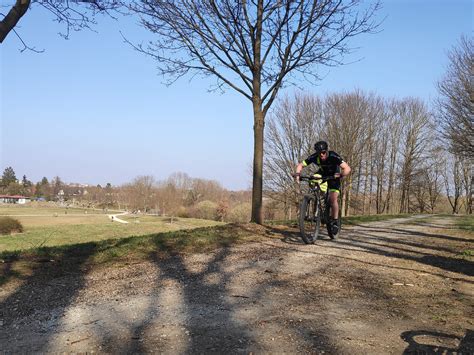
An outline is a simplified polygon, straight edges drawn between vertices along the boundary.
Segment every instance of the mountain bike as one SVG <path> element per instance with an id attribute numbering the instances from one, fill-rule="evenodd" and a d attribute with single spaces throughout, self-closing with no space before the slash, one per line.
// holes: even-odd
<path id="1" fill-rule="evenodd" d="M 331 223 L 330 225 L 331 207 L 329 201 L 329 195 L 327 192 L 327 181 L 335 178 L 333 176 L 327 177 L 323 177 L 318 174 L 308 176 L 300 176 L 300 181 L 308 181 L 309 193 L 306 193 L 303 197 L 300 204 L 299 219 L 299 226 L 301 237 L 306 244 L 314 244 L 320 234 L 320 229 L 321 223 L 326 225 L 328 234 L 331 239 L 336 239 L 338 232 L 341 228 L 341 219 L 339 215 L 336 223 L 337 227 L 337 231 L 333 230 Z"/>

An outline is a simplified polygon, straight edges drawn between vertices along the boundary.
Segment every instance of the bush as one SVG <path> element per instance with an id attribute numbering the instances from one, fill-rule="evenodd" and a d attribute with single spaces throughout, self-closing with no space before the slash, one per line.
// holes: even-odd
<path id="1" fill-rule="evenodd" d="M 176 216 L 183 218 L 187 218 L 191 217 L 191 215 L 189 211 L 186 207 L 182 206 L 181 206 L 177 209 Z"/>
<path id="2" fill-rule="evenodd" d="M 230 212 L 227 218 L 230 222 L 242 223 L 246 223 L 250 221 L 251 213 L 251 204 L 249 203 L 243 203 L 234 207 Z"/>
<path id="3" fill-rule="evenodd" d="M 216 218 L 217 220 L 222 222 L 226 220 L 229 213 L 230 208 L 229 204 L 227 200 L 222 200 L 217 204 L 216 213 Z"/>
<path id="4" fill-rule="evenodd" d="M 211 201 L 206 200 L 198 203 L 194 208 L 193 214 L 195 218 L 205 219 L 209 220 L 213 220 L 216 219 L 217 205 L 217 204 Z"/>
<path id="5" fill-rule="evenodd" d="M 19 233 L 23 232 L 23 227 L 21 223 L 16 219 L 9 217 L 0 217 L 0 235 L 8 235 L 17 232 Z"/>

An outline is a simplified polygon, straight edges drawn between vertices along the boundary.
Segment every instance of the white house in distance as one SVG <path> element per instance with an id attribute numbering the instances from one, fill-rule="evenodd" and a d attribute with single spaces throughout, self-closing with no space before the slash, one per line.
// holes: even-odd
<path id="1" fill-rule="evenodd" d="M 12 195 L 14 196 L 8 195 L 0 195 L 0 203 L 5 203 L 20 204 L 24 204 L 31 201 L 29 197 L 27 197 L 19 195 Z"/>

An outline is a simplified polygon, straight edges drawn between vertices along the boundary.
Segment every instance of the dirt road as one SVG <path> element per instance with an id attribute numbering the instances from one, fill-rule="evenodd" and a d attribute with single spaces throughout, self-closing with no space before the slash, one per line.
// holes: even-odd
<path id="1" fill-rule="evenodd" d="M 0 349 L 8 353 L 29 352 L 176 353 L 238 353 L 391 354 L 431 352 L 474 353 L 473 309 L 474 273 L 472 257 L 459 255 L 462 251 L 473 250 L 474 234 L 449 228 L 450 219 L 438 218 L 422 224 L 412 224 L 415 220 L 403 219 L 346 227 L 337 242 L 326 238 L 310 246 L 302 244 L 295 230 L 284 227 L 252 227 L 260 236 L 260 242 L 222 248 L 209 254 L 175 255 L 132 265 L 86 269 L 79 264 L 54 274 L 54 265 L 42 266 L 20 284 L 4 286 L 0 292 Z"/>

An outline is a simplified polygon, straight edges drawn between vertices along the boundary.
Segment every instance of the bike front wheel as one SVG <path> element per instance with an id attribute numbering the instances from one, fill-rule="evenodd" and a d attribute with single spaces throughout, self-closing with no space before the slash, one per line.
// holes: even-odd
<path id="1" fill-rule="evenodd" d="M 319 202 L 315 197 L 311 196 L 304 196 L 300 206 L 299 224 L 300 230 L 300 234 L 303 240 L 307 244 L 314 244 L 318 237 L 320 227 L 321 219 L 320 213 Z"/>

